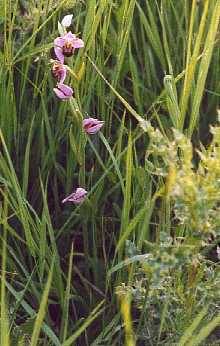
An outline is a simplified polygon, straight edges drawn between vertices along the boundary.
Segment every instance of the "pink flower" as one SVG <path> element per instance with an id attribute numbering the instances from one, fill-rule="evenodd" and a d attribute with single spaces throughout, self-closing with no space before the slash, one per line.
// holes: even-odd
<path id="1" fill-rule="evenodd" d="M 59 83 L 63 84 L 63 83 L 65 79 L 67 74 L 67 70 L 65 66 L 66 65 L 61 64 L 59 61 L 55 61 L 53 64 L 52 69 L 52 73 L 55 78 L 56 78 Z"/>
<path id="2" fill-rule="evenodd" d="M 101 121 L 95 118 L 87 118 L 83 120 L 83 128 L 86 133 L 90 134 L 94 134 L 98 132 L 104 124 L 104 121 Z"/>
<path id="3" fill-rule="evenodd" d="M 61 63 L 64 63 L 64 58 L 65 56 L 68 57 L 73 55 L 75 49 L 79 48 L 84 47 L 84 41 L 78 38 L 70 31 L 68 33 L 61 37 L 57 37 L 54 41 L 54 50 L 56 55 L 58 59 Z"/>
<path id="4" fill-rule="evenodd" d="M 70 99 L 72 97 L 73 93 L 73 89 L 70 87 L 66 85 L 61 83 L 57 83 L 57 87 L 53 89 L 58 98 L 62 99 L 63 100 Z"/>
<path id="5" fill-rule="evenodd" d="M 73 202 L 75 204 L 79 204 L 83 202 L 86 197 L 87 193 L 87 192 L 84 188 L 80 188 L 80 187 L 76 189 L 76 191 L 71 194 L 64 199 L 63 198 L 62 203 L 69 202 Z"/>

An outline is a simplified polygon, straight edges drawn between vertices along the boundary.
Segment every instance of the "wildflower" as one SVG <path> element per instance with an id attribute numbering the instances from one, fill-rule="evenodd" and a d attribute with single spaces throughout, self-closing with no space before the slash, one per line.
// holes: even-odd
<path id="1" fill-rule="evenodd" d="M 64 16 L 64 17 L 61 22 L 61 23 L 64 28 L 69 27 L 71 26 L 73 15 L 71 14 L 72 15 L 68 15 Z"/>
<path id="2" fill-rule="evenodd" d="M 53 89 L 58 98 L 59 98 L 63 100 L 71 98 L 73 94 L 73 89 L 70 87 L 66 85 L 61 83 L 57 83 L 57 87 Z"/>
<path id="3" fill-rule="evenodd" d="M 66 66 L 59 62 L 60 61 L 55 61 L 53 64 L 52 69 L 52 73 L 55 78 L 56 78 L 59 83 L 63 84 L 64 81 L 66 77 L 67 71 Z"/>
<path id="4" fill-rule="evenodd" d="M 79 48 L 84 47 L 84 41 L 78 38 L 70 31 L 68 33 L 61 37 L 57 37 L 54 41 L 54 50 L 56 55 L 58 59 L 61 63 L 64 63 L 64 56 L 69 57 L 73 55 L 75 49 Z"/>
<path id="5" fill-rule="evenodd" d="M 87 191 L 83 188 L 80 187 L 76 189 L 76 191 L 71 194 L 64 199 L 63 198 L 62 203 L 69 202 L 73 202 L 75 204 L 79 204 L 83 202 L 86 197 L 87 193 Z"/>
<path id="6" fill-rule="evenodd" d="M 104 121 L 101 121 L 95 118 L 87 118 L 83 120 L 83 128 L 86 133 L 90 134 L 94 134 L 98 132 L 104 124 Z"/>

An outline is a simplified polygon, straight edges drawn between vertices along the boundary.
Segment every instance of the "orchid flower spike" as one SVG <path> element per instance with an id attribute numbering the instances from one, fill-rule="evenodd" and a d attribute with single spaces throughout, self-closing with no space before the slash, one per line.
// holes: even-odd
<path id="1" fill-rule="evenodd" d="M 63 83 L 65 79 L 67 74 L 67 70 L 65 66 L 65 65 L 62 64 L 58 61 L 54 61 L 53 65 L 52 66 L 52 73 L 55 78 L 56 78 L 59 83 L 63 84 Z"/>
<path id="2" fill-rule="evenodd" d="M 72 193 L 64 199 L 63 198 L 62 203 L 71 202 L 75 203 L 73 204 L 78 204 L 82 203 L 85 199 L 87 194 L 87 192 L 84 188 L 78 187 L 75 192 Z"/>
<path id="3" fill-rule="evenodd" d="M 64 16 L 64 17 L 61 22 L 62 26 L 65 28 L 70 27 L 72 22 L 73 15 L 71 14 L 72 15 L 68 15 Z"/>
<path id="4" fill-rule="evenodd" d="M 73 89 L 70 87 L 66 85 L 61 83 L 57 83 L 57 87 L 52 89 L 54 90 L 54 91 L 56 95 L 56 96 L 62 100 L 70 99 L 72 97 L 73 93 Z"/>
<path id="5" fill-rule="evenodd" d="M 54 49 L 56 56 L 63 65 L 65 56 L 68 57 L 72 56 L 74 52 L 74 50 L 79 48 L 84 47 L 84 41 L 78 38 L 70 31 L 68 33 L 61 37 L 57 37 L 54 41 Z"/>

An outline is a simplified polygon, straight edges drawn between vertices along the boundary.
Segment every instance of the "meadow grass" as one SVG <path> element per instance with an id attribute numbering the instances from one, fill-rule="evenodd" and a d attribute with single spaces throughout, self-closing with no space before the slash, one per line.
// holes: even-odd
<path id="1" fill-rule="evenodd" d="M 220 138 L 218 112 L 220 96 L 220 53 L 219 38 L 220 0 L 125 0 L 121 1 L 105 0 L 0 0 L 0 188 L 1 282 L 0 345 L 51 345 L 60 346 L 83 345 L 88 346 L 133 345 L 220 345 L 219 289 L 220 285 L 219 267 L 220 251 L 218 246 L 220 223 Z M 57 24 L 67 14 L 73 13 L 71 30 L 84 40 L 85 47 L 76 51 L 73 57 L 68 59 L 68 84 L 74 88 L 74 98 L 63 102 L 56 98 L 53 89 L 55 82 L 51 74 L 51 57 L 54 39 L 59 36 Z M 89 116 L 97 117 L 105 122 L 104 127 L 96 135 L 88 136 L 82 130 L 82 119 Z M 81 205 L 60 203 L 76 186 L 83 186 L 89 193 Z"/>

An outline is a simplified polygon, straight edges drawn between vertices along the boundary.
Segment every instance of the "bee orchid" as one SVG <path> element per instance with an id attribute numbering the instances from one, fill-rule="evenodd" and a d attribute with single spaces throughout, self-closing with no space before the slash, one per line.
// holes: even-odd
<path id="1" fill-rule="evenodd" d="M 78 187 L 80 188 L 77 188 L 75 192 L 72 193 L 64 199 L 63 198 L 62 203 L 71 202 L 75 203 L 73 204 L 78 204 L 82 203 L 85 199 L 87 194 L 87 192 L 84 188 Z"/>
<path id="2" fill-rule="evenodd" d="M 73 89 L 70 87 L 66 85 L 61 83 L 57 83 L 57 87 L 53 89 L 57 97 L 61 99 L 62 100 L 70 99 L 72 97 L 73 93 Z"/>
<path id="3" fill-rule="evenodd" d="M 54 61 L 53 65 L 52 66 L 52 75 L 57 79 L 58 83 L 64 84 L 63 83 L 65 79 L 67 74 L 67 70 L 65 66 L 65 65 L 62 64 L 58 61 Z"/>
<path id="4" fill-rule="evenodd" d="M 63 65 L 65 57 L 69 57 L 73 55 L 74 51 L 74 50 L 79 48 L 84 47 L 84 41 L 78 38 L 70 31 L 68 33 L 60 37 L 57 37 L 54 41 L 54 50 L 57 58 Z"/>
<path id="5" fill-rule="evenodd" d="M 101 121 L 95 118 L 87 118 L 83 120 L 83 128 L 86 133 L 91 134 L 96 134 L 101 128 L 104 124 L 104 121 Z"/>

